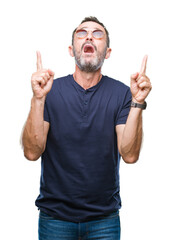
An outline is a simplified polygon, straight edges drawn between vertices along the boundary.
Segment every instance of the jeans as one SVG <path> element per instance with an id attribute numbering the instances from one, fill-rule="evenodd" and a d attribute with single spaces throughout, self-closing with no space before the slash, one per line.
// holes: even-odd
<path id="1" fill-rule="evenodd" d="M 113 213 L 107 216 L 102 217 L 97 219 L 85 222 L 81 222 L 77 223 L 60 220 L 54 218 L 41 211 L 40 210 L 39 221 L 39 240 L 90 240 L 94 239 L 94 240 L 98 239 L 107 240 L 120 240 L 120 224 L 119 211 Z"/>

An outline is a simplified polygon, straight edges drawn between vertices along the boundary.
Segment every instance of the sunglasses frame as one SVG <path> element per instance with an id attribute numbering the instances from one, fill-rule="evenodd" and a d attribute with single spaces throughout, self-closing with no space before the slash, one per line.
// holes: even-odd
<path id="1" fill-rule="evenodd" d="M 83 28 L 76 30 L 75 34 L 76 32 L 76 37 L 80 39 L 83 39 L 87 37 L 89 33 L 90 32 L 91 32 L 93 38 L 99 40 L 103 39 L 104 35 L 105 35 L 103 31 L 99 29 L 96 29 L 92 31 L 87 31 L 86 29 L 81 29 Z M 94 36 L 94 32 L 102 32 L 102 37 L 98 38 Z M 77 36 L 77 33 L 82 31 L 87 33 L 86 34 L 84 37 L 81 37 Z"/>

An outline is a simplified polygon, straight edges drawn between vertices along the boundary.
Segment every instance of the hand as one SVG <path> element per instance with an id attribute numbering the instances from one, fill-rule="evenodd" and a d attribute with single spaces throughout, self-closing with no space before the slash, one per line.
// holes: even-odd
<path id="1" fill-rule="evenodd" d="M 32 76 L 31 81 L 33 93 L 36 98 L 40 99 L 46 96 L 49 91 L 51 90 L 53 82 L 54 76 L 54 72 L 53 72 L 49 69 L 43 69 L 42 64 L 41 56 L 40 52 L 37 51 L 37 72 L 33 73 Z"/>
<path id="2" fill-rule="evenodd" d="M 146 74 L 146 68 L 147 60 L 148 56 L 146 55 L 143 59 L 140 71 L 139 73 L 134 73 L 136 74 L 131 75 L 131 82 L 130 87 L 132 95 L 133 101 L 139 103 L 143 104 L 145 100 L 152 88 L 150 80 L 145 74 Z"/>

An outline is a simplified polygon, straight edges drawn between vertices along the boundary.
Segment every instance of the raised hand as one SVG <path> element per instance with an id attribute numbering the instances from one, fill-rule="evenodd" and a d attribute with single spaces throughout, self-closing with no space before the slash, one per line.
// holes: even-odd
<path id="1" fill-rule="evenodd" d="M 35 97 L 40 99 L 41 98 L 45 97 L 50 90 L 51 90 L 53 82 L 54 76 L 54 72 L 49 69 L 43 69 L 42 65 L 42 61 L 40 52 L 38 50 L 37 53 L 37 72 L 33 73 L 32 76 L 31 81 L 33 93 Z"/>
<path id="2" fill-rule="evenodd" d="M 139 74 L 138 72 L 132 75 L 131 76 L 131 80 L 130 87 L 132 95 L 133 101 L 136 102 L 143 104 L 145 100 L 152 88 L 150 80 L 146 75 L 146 70 L 147 60 L 148 56 L 146 55 L 145 55 L 142 62 L 141 68 Z"/>

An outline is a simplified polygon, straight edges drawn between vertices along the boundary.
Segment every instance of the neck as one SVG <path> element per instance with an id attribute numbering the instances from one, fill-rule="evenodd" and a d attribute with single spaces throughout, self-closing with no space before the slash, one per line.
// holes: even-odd
<path id="1" fill-rule="evenodd" d="M 89 72 L 89 73 L 81 71 L 76 64 L 76 68 L 74 73 L 73 76 L 76 82 L 82 87 L 86 90 L 87 89 L 94 86 L 100 81 L 101 77 L 101 68 L 99 69 L 95 72 Z"/>

